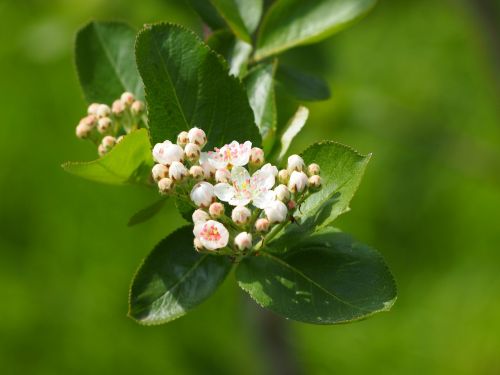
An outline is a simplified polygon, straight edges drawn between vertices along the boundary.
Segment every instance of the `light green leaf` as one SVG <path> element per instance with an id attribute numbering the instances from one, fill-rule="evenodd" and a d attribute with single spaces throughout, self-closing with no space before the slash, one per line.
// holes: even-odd
<path id="1" fill-rule="evenodd" d="M 150 325 L 166 323 L 180 317 L 212 295 L 224 280 L 231 268 L 231 263 L 227 257 L 199 253 L 194 250 L 192 227 L 183 227 L 168 236 L 158 244 L 143 262 L 133 280 L 130 292 L 129 316 L 136 320 L 141 324 Z"/>
<path id="2" fill-rule="evenodd" d="M 108 153 L 99 159 L 89 162 L 68 162 L 62 165 L 65 170 L 70 173 L 93 181 L 110 184 L 131 184 L 143 182 L 150 173 L 153 162 L 151 154 L 151 147 L 149 141 L 148 133 L 146 129 L 140 129 L 129 134 Z"/>
<path id="3" fill-rule="evenodd" d="M 328 231 L 305 239 L 295 246 L 293 250 L 281 256 L 270 254 L 263 251 L 257 256 L 248 257 L 241 262 L 236 271 L 236 276 L 240 287 L 247 292 L 260 305 L 286 318 L 308 323 L 321 324 L 332 324 L 345 323 L 366 318 L 376 313 L 390 310 L 396 299 L 397 293 L 394 280 L 384 261 L 378 252 L 371 248 L 354 240 L 349 236 L 343 233 Z"/>
<path id="4" fill-rule="evenodd" d="M 311 101 L 318 101 L 330 98 L 330 91 L 327 83 L 323 79 L 287 66 L 280 65 L 276 74 L 276 82 L 282 86 L 286 93 L 300 100 Z"/>
<path id="5" fill-rule="evenodd" d="M 274 86 L 274 75 L 276 67 L 276 63 L 268 63 L 259 65 L 249 72 L 245 78 L 245 83 L 250 104 L 253 110 L 255 121 L 260 131 L 262 137 L 265 141 L 270 134 L 274 133 L 276 126 L 277 116 Z"/>
<path id="6" fill-rule="evenodd" d="M 281 0 L 274 3 L 263 20 L 257 41 L 257 49 L 254 57 L 259 60 L 297 46 L 317 42 L 341 30 L 362 16 L 375 5 L 376 0 Z"/>
<path id="7" fill-rule="evenodd" d="M 252 43 L 251 35 L 257 28 L 262 12 L 263 4 L 263 0 L 210 0 L 210 1 L 227 23 L 236 36 L 242 40 L 250 44 Z"/>
<path id="8" fill-rule="evenodd" d="M 249 44 L 236 38 L 229 30 L 218 30 L 210 35 L 206 42 L 213 50 L 225 58 L 229 65 L 229 74 L 237 77 L 244 75 L 247 69 L 247 65 L 248 59 L 252 51 L 252 46 Z"/>
<path id="9" fill-rule="evenodd" d="M 281 160 L 286 154 L 290 145 L 293 140 L 303 128 L 308 118 L 309 114 L 309 110 L 304 106 L 300 106 L 295 114 L 289 121 L 281 137 L 281 144 L 279 153 L 278 160 Z"/>
<path id="10" fill-rule="evenodd" d="M 249 140 L 256 146 L 260 146 L 261 140 L 243 85 L 237 78 L 229 76 L 227 68 L 222 60 L 192 32 L 180 26 L 169 24 L 159 24 L 145 27 L 139 34 L 136 47 L 138 66 L 145 85 L 149 117 L 149 125 L 153 143 L 162 142 L 167 139 L 175 140 L 179 132 L 196 126 L 205 130 L 208 138 L 207 149 L 236 140 L 241 142 Z"/>
<path id="11" fill-rule="evenodd" d="M 206 24 L 213 30 L 221 29 L 226 27 L 226 24 L 224 20 L 219 14 L 215 7 L 209 1 L 205 0 L 186 0 L 189 4 Z"/>
<path id="12" fill-rule="evenodd" d="M 142 82 L 137 70 L 134 53 L 136 31 L 126 24 L 117 22 L 94 22 L 88 24 L 78 31 L 76 38 L 76 64 L 79 78 L 86 100 L 90 103 L 96 102 L 110 105 L 114 100 L 118 99 L 123 92 L 128 91 L 141 98 L 143 97 L 143 89 Z"/>
<path id="13" fill-rule="evenodd" d="M 159 213 L 165 204 L 166 200 L 166 197 L 164 197 L 159 200 L 141 210 L 136 213 L 129 219 L 128 226 L 133 226 L 147 221 Z"/>

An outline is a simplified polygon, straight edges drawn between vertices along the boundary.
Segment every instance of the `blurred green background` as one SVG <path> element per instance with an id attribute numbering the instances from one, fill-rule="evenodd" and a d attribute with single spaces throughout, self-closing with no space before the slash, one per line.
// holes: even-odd
<path id="1" fill-rule="evenodd" d="M 295 151 L 326 137 L 374 154 L 364 180 L 352 204 L 352 211 L 339 219 L 338 226 L 382 251 L 399 284 L 399 298 L 392 311 L 358 323 L 340 326 L 315 326 L 292 323 L 289 341 L 305 374 L 500 374 L 500 132 L 498 36 L 495 32 L 495 9 L 481 13 L 481 2 L 417 0 L 407 1 L 383 0 L 363 21 L 314 48 L 294 51 L 309 68 L 326 76 L 332 88 L 333 99 L 309 105 L 312 114 L 305 132 L 292 146 Z M 168 19 L 200 30 L 196 16 L 180 1 L 58 0 L 0 1 L 0 105 L 1 111 L 0 150 L 0 374 L 259 374 L 266 371 L 266 354 L 254 334 L 246 299 L 233 282 L 227 282 L 215 296 L 185 317 L 161 327 L 141 327 L 126 317 L 128 284 L 140 261 L 162 237 L 180 224 L 180 217 L 171 206 L 147 224 L 126 228 L 128 216 L 156 199 L 155 193 L 133 187 L 119 188 L 94 184 L 65 174 L 59 165 L 66 160 L 89 160 L 95 157 L 94 147 L 75 138 L 74 127 L 86 110 L 73 65 L 73 38 L 77 28 L 91 19 L 123 19 L 138 27 L 144 23 Z"/>

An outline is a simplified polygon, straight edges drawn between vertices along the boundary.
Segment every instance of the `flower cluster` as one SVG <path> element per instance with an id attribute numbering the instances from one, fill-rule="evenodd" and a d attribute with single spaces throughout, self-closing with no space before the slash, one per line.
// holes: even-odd
<path id="1" fill-rule="evenodd" d="M 76 128 L 76 136 L 81 139 L 88 139 L 98 145 L 98 152 L 101 157 L 108 152 L 118 143 L 122 140 L 124 135 L 129 133 L 133 130 L 146 126 L 145 107 L 143 102 L 134 98 L 134 95 L 128 92 L 124 92 L 119 99 L 115 100 L 110 108 L 107 104 L 93 103 L 88 107 L 87 116 L 81 119 Z"/>
<path id="2" fill-rule="evenodd" d="M 291 155 L 288 159 L 287 167 L 281 170 L 269 163 L 265 164 L 264 150 L 252 146 L 250 141 L 239 143 L 234 141 L 212 151 L 201 152 L 207 141 L 206 133 L 200 128 L 193 128 L 180 133 L 175 144 L 168 140 L 153 147 L 153 158 L 157 163 L 152 170 L 153 179 L 157 182 L 160 194 L 173 194 L 179 199 L 183 199 L 196 209 L 192 215 L 194 227 L 194 246 L 199 251 L 215 251 L 234 256 L 245 255 L 267 236 L 273 228 L 284 225 L 291 217 L 302 201 L 321 186 L 320 167 L 314 163 L 307 166 L 299 155 Z"/>

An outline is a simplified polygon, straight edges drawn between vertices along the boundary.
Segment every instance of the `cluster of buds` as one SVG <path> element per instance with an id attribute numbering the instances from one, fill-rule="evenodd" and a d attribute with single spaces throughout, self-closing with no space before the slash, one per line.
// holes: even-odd
<path id="1" fill-rule="evenodd" d="M 193 128 L 187 132 L 180 133 L 175 144 L 167 140 L 154 146 L 153 157 L 158 164 L 153 167 L 152 174 L 161 194 L 172 194 L 192 205 L 195 209 L 192 218 L 194 226 L 194 245 L 196 250 L 206 252 L 217 252 L 237 257 L 245 255 L 262 245 L 266 238 L 275 233 L 292 218 L 295 211 L 306 197 L 321 187 L 320 167 L 314 163 L 307 166 L 299 155 L 290 155 L 286 168 L 281 170 L 269 163 L 265 164 L 264 150 L 252 146 L 250 141 L 239 143 L 234 141 L 212 151 L 201 152 L 207 141 L 204 131 L 198 128 Z"/>
<path id="2" fill-rule="evenodd" d="M 98 152 L 101 157 L 108 152 L 118 143 L 123 139 L 123 136 L 136 129 L 146 126 L 145 107 L 143 102 L 134 98 L 134 95 L 128 92 L 124 92 L 121 97 L 113 102 L 111 107 L 106 104 L 94 103 L 89 106 L 87 112 L 87 116 L 81 119 L 76 128 L 76 136 L 81 139 L 88 139 L 95 143 L 98 147 Z"/>

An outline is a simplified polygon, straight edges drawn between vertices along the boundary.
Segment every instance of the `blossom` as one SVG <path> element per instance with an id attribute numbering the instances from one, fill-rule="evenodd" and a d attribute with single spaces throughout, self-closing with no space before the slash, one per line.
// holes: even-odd
<path id="1" fill-rule="evenodd" d="M 207 152 L 207 158 L 211 165 L 216 169 L 220 169 L 228 167 L 229 165 L 234 166 L 243 166 L 248 164 L 251 153 L 252 142 L 248 141 L 244 142 L 242 145 L 235 141 L 234 141 L 229 144 L 224 145 L 221 149 L 215 148 L 215 151 L 211 151 Z"/>
<path id="2" fill-rule="evenodd" d="M 260 168 L 264 172 L 272 174 L 275 178 L 278 176 L 279 172 L 277 167 L 269 163 L 268 163 L 264 165 Z"/>
<path id="3" fill-rule="evenodd" d="M 97 128 L 100 134 L 105 133 L 110 129 L 112 122 L 110 118 L 108 117 L 103 117 L 98 120 L 98 123 Z"/>
<path id="4" fill-rule="evenodd" d="M 301 172 L 293 171 L 290 176 L 290 178 L 288 184 L 288 188 L 289 188 L 291 192 L 301 192 L 304 190 L 308 183 L 308 179 L 307 175 L 303 172 Z"/>
<path id="5" fill-rule="evenodd" d="M 162 164 L 155 164 L 152 169 L 152 175 L 154 180 L 157 181 L 161 180 L 163 178 L 168 177 L 168 167 Z"/>
<path id="6" fill-rule="evenodd" d="M 293 171 L 301 171 L 303 170 L 305 166 L 304 161 L 299 155 L 294 154 L 294 155 L 289 156 L 287 162 L 287 169 L 290 173 Z"/>
<path id="7" fill-rule="evenodd" d="M 321 174 L 320 173 L 320 168 L 318 164 L 314 163 L 313 163 L 308 166 L 308 172 L 310 176 L 317 175 Z"/>
<path id="8" fill-rule="evenodd" d="M 254 206 L 261 208 L 265 208 L 269 202 L 275 199 L 275 193 L 271 190 L 275 183 L 275 178 L 272 172 L 268 169 L 261 169 L 255 172 L 251 178 L 248 171 L 244 167 L 237 166 L 232 169 L 231 174 L 231 179 L 232 185 L 225 183 L 220 183 L 215 185 L 214 192 L 219 199 L 235 206 L 241 205 L 244 206 L 252 202 Z"/>
<path id="9" fill-rule="evenodd" d="M 255 228 L 257 232 L 267 232 L 269 228 L 270 223 L 268 219 L 264 218 L 260 218 L 256 220 L 255 224 Z"/>
<path id="10" fill-rule="evenodd" d="M 215 202 L 211 204 L 209 208 L 209 213 L 211 217 L 216 218 L 217 218 L 221 217 L 224 213 L 224 205 L 221 203 L 219 202 Z"/>
<path id="11" fill-rule="evenodd" d="M 206 144 L 207 140 L 206 134 L 205 133 L 202 129 L 195 127 L 191 129 L 190 129 L 188 133 L 188 139 L 190 143 L 192 143 L 196 144 L 201 147 L 202 147 Z"/>
<path id="12" fill-rule="evenodd" d="M 259 166 L 263 164 L 264 160 L 264 151 L 260 148 L 255 147 L 251 149 L 250 159 L 250 163 L 255 166 Z"/>
<path id="13" fill-rule="evenodd" d="M 316 189 L 320 187 L 322 182 L 321 177 L 318 175 L 311 175 L 313 176 L 309 177 L 308 183 L 310 187 Z"/>
<path id="14" fill-rule="evenodd" d="M 203 247 L 208 250 L 214 250 L 225 247 L 227 245 L 229 238 L 229 233 L 227 229 L 221 223 L 214 220 L 209 220 L 203 223 L 198 223 L 194 228 L 193 233 L 200 242 Z"/>
<path id="15" fill-rule="evenodd" d="M 129 92 L 125 92 L 121 95 L 120 99 L 123 103 L 123 104 L 127 105 L 131 105 L 134 101 L 134 99 L 135 99 L 133 94 Z"/>
<path id="16" fill-rule="evenodd" d="M 188 132 L 184 131 L 180 132 L 177 138 L 177 144 L 180 146 L 184 146 L 189 143 L 189 141 Z"/>
<path id="17" fill-rule="evenodd" d="M 270 223 L 278 223 L 283 222 L 286 218 L 288 211 L 287 207 L 286 206 L 282 201 L 277 200 L 272 202 L 265 208 L 265 213 Z"/>
<path id="18" fill-rule="evenodd" d="M 215 174 L 215 180 L 220 183 L 228 183 L 231 179 L 231 173 L 228 169 L 224 168 L 225 169 L 218 169 Z"/>
<path id="19" fill-rule="evenodd" d="M 154 146 L 152 153 L 154 158 L 156 162 L 169 166 L 173 161 L 181 162 L 184 157 L 184 152 L 182 148 L 176 144 L 171 144 L 173 143 L 167 140 L 162 143 L 159 143 Z"/>
<path id="20" fill-rule="evenodd" d="M 290 198 L 290 192 L 286 185 L 282 184 L 279 184 L 274 190 L 276 195 L 276 199 L 277 199 L 283 202 L 288 201 Z"/>
<path id="21" fill-rule="evenodd" d="M 200 180 L 203 179 L 204 175 L 204 171 L 202 167 L 197 165 L 193 165 L 189 170 L 189 172 L 190 176 L 196 180 Z"/>
<path id="22" fill-rule="evenodd" d="M 173 186 L 173 181 L 169 178 L 162 178 L 158 183 L 158 188 L 160 193 L 164 195 L 169 193 L 172 190 Z"/>
<path id="23" fill-rule="evenodd" d="M 184 151 L 186 156 L 189 161 L 194 162 L 198 160 L 201 151 L 199 146 L 197 144 L 193 143 L 189 143 L 185 145 Z"/>
<path id="24" fill-rule="evenodd" d="M 201 209 L 197 209 L 193 212 L 192 216 L 192 219 L 194 224 L 203 223 L 209 220 L 211 218 L 210 217 L 208 213 Z"/>
<path id="25" fill-rule="evenodd" d="M 213 185 L 207 182 L 203 181 L 196 184 L 191 191 L 190 196 L 191 200 L 199 207 L 208 207 L 212 202 L 214 198 L 214 189 Z"/>
<path id="26" fill-rule="evenodd" d="M 177 181 L 181 180 L 189 174 L 189 172 L 186 167 L 182 163 L 177 161 L 173 161 L 169 168 L 169 176 L 172 180 Z"/>
<path id="27" fill-rule="evenodd" d="M 234 242 L 235 246 L 240 250 L 243 250 L 248 249 L 252 247 L 252 235 L 249 233 L 245 232 L 241 232 L 235 237 Z"/>
<path id="28" fill-rule="evenodd" d="M 208 157 L 208 153 L 204 152 L 203 151 L 200 155 L 199 162 L 200 165 L 203 169 L 206 180 L 214 176 L 216 172 L 216 168 L 212 166 L 212 165 L 209 161 Z"/>
<path id="29" fill-rule="evenodd" d="M 251 212 L 247 207 L 243 206 L 236 206 L 232 211 L 231 215 L 232 221 L 238 225 L 242 225 L 245 224 L 249 221 L 251 214 Z"/>

